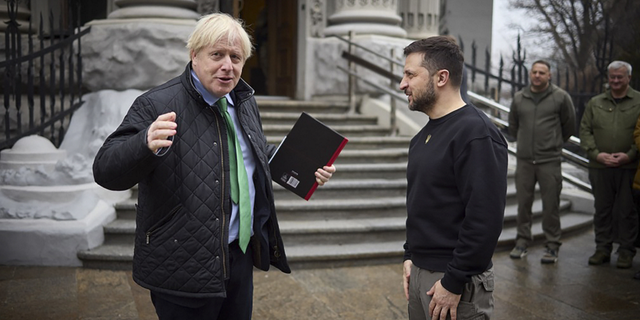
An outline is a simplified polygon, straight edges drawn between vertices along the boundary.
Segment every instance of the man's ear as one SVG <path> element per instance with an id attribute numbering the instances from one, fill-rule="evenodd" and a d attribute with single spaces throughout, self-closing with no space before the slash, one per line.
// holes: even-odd
<path id="1" fill-rule="evenodd" d="M 445 69 L 442 69 L 437 72 L 437 86 L 442 87 L 444 87 L 448 82 L 450 78 L 448 77 L 450 76 L 449 71 Z"/>

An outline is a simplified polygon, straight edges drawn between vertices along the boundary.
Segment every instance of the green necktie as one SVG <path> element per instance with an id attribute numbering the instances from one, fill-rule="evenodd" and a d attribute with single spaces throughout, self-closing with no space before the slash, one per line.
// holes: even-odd
<path id="1" fill-rule="evenodd" d="M 251 236 L 251 213 L 248 180 L 241 148 L 238 140 L 233 122 L 227 108 L 227 101 L 225 97 L 221 97 L 216 104 L 218 105 L 225 120 L 228 134 L 227 134 L 229 149 L 230 168 L 231 178 L 231 198 L 234 203 L 238 205 L 239 211 L 239 244 L 242 251 L 245 252 Z"/>

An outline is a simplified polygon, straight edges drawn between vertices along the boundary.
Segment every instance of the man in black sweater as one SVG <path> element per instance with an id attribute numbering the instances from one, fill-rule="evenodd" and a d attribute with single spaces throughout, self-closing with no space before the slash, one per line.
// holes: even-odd
<path id="1" fill-rule="evenodd" d="M 407 172 L 408 183 L 407 200 L 408 217 L 403 280 L 410 320 L 455 318 L 468 319 L 483 315 L 489 319 L 493 309 L 493 272 L 491 258 L 502 229 L 506 194 L 507 158 L 507 144 L 500 132 L 483 112 L 461 99 L 460 87 L 464 58 L 458 46 L 447 37 L 431 37 L 411 43 L 403 50 L 406 58 L 403 78 L 400 87 L 408 97 L 410 110 L 423 112 L 429 116 L 429 123 L 411 140 Z"/>

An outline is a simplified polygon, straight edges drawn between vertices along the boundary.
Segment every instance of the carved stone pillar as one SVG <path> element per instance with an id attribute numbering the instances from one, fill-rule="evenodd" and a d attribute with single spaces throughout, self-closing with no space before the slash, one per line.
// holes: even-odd
<path id="1" fill-rule="evenodd" d="M 324 34 L 324 29 L 326 25 L 326 0 L 314 0 L 309 2 L 309 15 L 308 20 L 310 21 L 310 25 L 309 29 L 311 37 L 322 37 Z"/>
<path id="2" fill-rule="evenodd" d="M 402 26 L 407 33 L 407 37 L 413 39 L 421 39 L 433 36 L 438 35 L 440 0 L 399 0 L 399 13 L 402 20 Z"/>
<path id="3" fill-rule="evenodd" d="M 335 13 L 328 18 L 329 25 L 324 32 L 325 35 L 345 35 L 352 31 L 359 35 L 366 34 L 372 34 L 389 36 L 394 37 L 406 37 L 406 31 L 399 26 L 401 19 L 397 13 L 398 9 L 398 0 L 335 0 Z"/>
<path id="4" fill-rule="evenodd" d="M 203 14 L 215 9 L 220 1 L 214 0 L 114 0 L 113 4 L 118 7 L 103 20 L 93 20 L 86 24 L 92 27 L 91 32 L 84 37 L 82 43 L 83 65 L 83 83 L 90 91 L 138 89 L 147 90 L 181 74 L 189 60 L 189 52 L 185 48 L 186 42 L 195 27 L 196 21 Z"/>
<path id="5" fill-rule="evenodd" d="M 114 0 L 114 4 L 119 8 L 108 14 L 108 19 L 150 18 L 162 18 L 185 19 L 197 19 L 201 16 L 197 13 L 198 7 L 196 0 Z"/>

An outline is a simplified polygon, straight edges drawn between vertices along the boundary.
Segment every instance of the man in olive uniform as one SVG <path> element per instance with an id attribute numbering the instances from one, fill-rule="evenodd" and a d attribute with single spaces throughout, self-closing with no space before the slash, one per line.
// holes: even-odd
<path id="1" fill-rule="evenodd" d="M 634 244 L 638 230 L 638 218 L 634 204 L 632 192 L 632 184 L 638 163 L 636 146 L 633 138 L 635 125 L 640 113 L 640 93 L 629 87 L 632 70 L 631 64 L 621 61 L 614 61 L 608 65 L 608 80 L 609 88 L 603 93 L 592 98 L 587 105 L 581 121 L 580 133 L 581 147 L 586 151 L 589 161 L 589 177 L 593 191 L 595 212 L 594 224 L 596 251 L 589 259 L 589 265 L 599 265 L 609 262 L 614 240 L 619 243 L 617 268 L 631 268 L 636 250 Z M 617 237 L 613 233 L 617 229 Z"/>
<path id="2" fill-rule="evenodd" d="M 509 133 L 517 139 L 517 161 L 515 177 L 518 205 L 516 246 L 510 253 L 510 258 L 519 259 L 526 255 L 528 245 L 533 239 L 531 230 L 532 222 L 532 208 L 536 183 L 539 185 L 542 203 L 542 228 L 546 239 L 545 246 L 545 253 L 541 259 L 541 263 L 556 263 L 560 245 L 561 227 L 559 209 L 562 180 L 561 165 L 563 144 L 574 134 L 576 129 L 574 105 L 569 94 L 560 88 L 550 83 L 551 78 L 550 63 L 539 60 L 534 62 L 529 73 L 531 85 L 516 93 L 510 108 L 509 119 Z"/>

